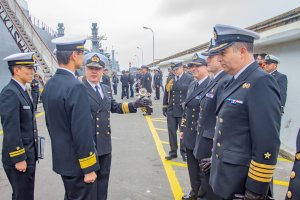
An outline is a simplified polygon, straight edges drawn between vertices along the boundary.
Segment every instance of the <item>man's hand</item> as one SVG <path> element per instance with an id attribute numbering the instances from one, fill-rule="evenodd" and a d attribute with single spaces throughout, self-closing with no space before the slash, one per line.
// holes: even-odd
<path id="1" fill-rule="evenodd" d="M 203 159 L 202 159 L 199 165 L 202 171 L 202 172 L 207 173 L 210 171 L 211 165 L 211 158 L 205 158 Z"/>
<path id="2" fill-rule="evenodd" d="M 15 168 L 19 171 L 22 172 L 26 172 L 27 166 L 27 164 L 25 160 L 20 162 L 19 162 L 15 164 Z"/>
<path id="3" fill-rule="evenodd" d="M 162 108 L 163 115 L 166 117 L 167 117 L 167 108 Z"/>
<path id="4" fill-rule="evenodd" d="M 94 182 L 97 178 L 97 176 L 95 172 L 94 171 L 90 173 L 84 175 L 84 182 L 87 183 L 94 183 Z"/>
<path id="5" fill-rule="evenodd" d="M 184 132 L 180 132 L 179 135 L 180 139 L 183 139 L 184 134 L 182 133 Z"/>
<path id="6" fill-rule="evenodd" d="M 137 108 L 151 106 L 152 104 L 152 100 L 148 98 L 140 97 L 142 98 L 137 99 L 134 103 L 134 107 Z"/>

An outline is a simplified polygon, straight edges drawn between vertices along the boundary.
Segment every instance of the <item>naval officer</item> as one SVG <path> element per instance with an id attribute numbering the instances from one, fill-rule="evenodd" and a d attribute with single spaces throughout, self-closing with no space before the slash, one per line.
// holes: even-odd
<path id="1" fill-rule="evenodd" d="M 287 194 L 286 195 L 286 200 L 295 200 L 300 199 L 300 192 L 299 188 L 300 184 L 300 175 L 299 177 L 300 171 L 300 130 L 299 128 L 296 144 L 296 152 L 294 164 L 292 171 L 290 175 L 290 181 Z"/>
<path id="2" fill-rule="evenodd" d="M 169 138 L 170 148 L 169 155 L 166 156 L 165 159 L 169 160 L 173 159 L 177 157 L 177 151 L 178 147 L 177 140 L 177 131 L 180 127 L 183 114 L 183 104 L 187 94 L 188 88 L 190 84 L 193 80 L 193 78 L 186 74 L 183 70 L 183 65 L 181 61 L 175 61 L 171 63 L 171 67 L 174 73 L 174 77 L 170 76 L 166 84 L 166 88 L 164 93 L 163 102 L 163 107 L 162 111 L 164 116 L 167 117 L 167 122 Z M 184 161 L 186 161 L 186 151 L 181 138 L 180 140 L 180 152 Z"/>
<path id="3" fill-rule="evenodd" d="M 4 170 L 12 187 L 12 199 L 17 200 L 34 200 L 34 193 L 35 173 L 37 157 L 37 130 L 36 121 L 34 113 L 34 106 L 26 90 L 25 84 L 31 82 L 34 71 L 34 52 L 30 52 L 28 53 L 22 53 L 14 54 L 5 58 L 4 61 L 8 61 L 9 70 L 12 75 L 12 79 L 3 89 L 0 95 L 0 113 L 3 130 L 3 137 L 2 160 Z"/>
<path id="4" fill-rule="evenodd" d="M 280 143 L 279 134 L 280 128 L 281 114 L 280 95 L 278 85 L 273 77 L 261 69 L 255 61 L 253 55 L 253 44 L 254 40 L 259 38 L 258 34 L 249 30 L 226 25 L 216 25 L 214 28 L 214 34 L 216 45 L 211 51 L 218 53 L 218 59 L 225 71 L 234 77 L 224 86 L 224 90 L 218 99 L 216 111 L 217 119 L 213 146 L 211 172 L 210 177 L 210 184 L 214 192 L 224 199 L 231 199 L 235 197 L 243 199 L 265 199 L 269 190 L 276 164 Z"/>
<path id="5" fill-rule="evenodd" d="M 140 98 L 134 102 L 130 103 L 125 102 L 123 103 L 118 103 L 113 99 L 112 92 L 110 87 L 100 82 L 104 69 L 108 64 L 108 59 L 103 55 L 96 53 L 90 53 L 85 55 L 85 68 L 86 80 L 83 82 L 86 88 L 88 94 L 90 105 L 90 111 L 92 115 L 92 127 L 94 140 L 96 145 L 98 159 L 100 165 L 100 169 L 97 173 L 97 197 L 95 200 L 107 200 L 107 195 L 112 156 L 111 154 L 112 148 L 111 139 L 110 112 L 115 113 L 123 114 L 130 113 L 137 113 L 137 108 L 151 105 L 151 100 L 144 98 Z"/>
<path id="6" fill-rule="evenodd" d="M 51 140 L 53 163 L 53 170 L 57 173 L 61 175 L 65 189 L 65 200 L 75 199 L 86 200 L 95 200 L 97 197 L 97 184 L 95 182 L 99 168 L 95 146 L 93 139 L 91 112 L 86 108 L 90 107 L 88 95 L 84 86 L 75 76 L 75 71 L 83 66 L 84 56 L 84 50 L 85 38 L 64 36 L 53 40 L 57 50 L 56 55 L 59 66 L 55 74 L 47 83 L 44 89 L 42 99 L 45 112 L 46 123 Z"/>
<path id="7" fill-rule="evenodd" d="M 188 63 L 189 70 L 192 74 L 195 80 L 190 85 L 188 89 L 187 96 L 184 102 L 184 113 L 182 118 L 180 132 L 183 139 L 183 143 L 186 148 L 187 162 L 188 169 L 191 187 L 190 193 L 183 196 L 182 199 L 185 200 L 196 200 L 198 195 L 199 187 L 200 189 L 201 183 L 199 173 L 200 169 L 198 160 L 194 156 L 193 152 L 195 145 L 196 138 L 197 132 L 197 122 L 199 114 L 200 109 L 199 105 L 199 101 L 202 95 L 202 93 L 205 89 L 210 80 L 207 69 L 206 57 L 198 53 L 193 55 L 192 62 Z"/>
<path id="8" fill-rule="evenodd" d="M 268 73 L 272 75 L 278 83 L 280 91 L 281 103 L 282 113 L 284 113 L 284 109 L 287 97 L 287 87 L 288 83 L 287 76 L 284 74 L 280 73 L 277 69 L 280 62 L 279 58 L 278 58 L 273 55 L 266 55 L 265 58 L 265 65 L 263 69 Z"/>
<path id="9" fill-rule="evenodd" d="M 212 152 L 211 150 L 213 146 L 213 139 L 215 131 L 216 117 L 215 113 L 217 100 L 218 95 L 222 92 L 222 86 L 231 78 L 223 69 L 218 59 L 218 55 L 210 52 L 210 51 L 215 45 L 214 39 L 211 39 L 209 49 L 203 52 L 202 51 L 202 55 L 208 56 L 206 62 L 207 60 L 207 68 L 208 72 L 212 75 L 210 83 L 206 89 L 203 92 L 199 100 L 200 104 L 200 109 L 197 127 L 196 142 L 194 150 L 195 159 L 196 158 L 200 164 L 201 190 L 198 194 L 201 198 L 211 200 L 217 200 L 221 198 L 214 194 L 209 184 L 210 172 L 209 174 L 210 159 Z"/>

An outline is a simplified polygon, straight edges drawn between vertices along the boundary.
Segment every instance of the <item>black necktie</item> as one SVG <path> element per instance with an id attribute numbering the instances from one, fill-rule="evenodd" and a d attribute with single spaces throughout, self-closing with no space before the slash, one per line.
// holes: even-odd
<path id="1" fill-rule="evenodd" d="M 180 77 L 178 75 L 176 78 L 176 81 L 179 81 Z"/>
<path id="2" fill-rule="evenodd" d="M 97 84 L 95 87 L 96 91 L 95 91 L 97 95 L 101 100 L 102 98 L 99 91 L 99 86 Z"/>
<path id="3" fill-rule="evenodd" d="M 228 88 L 234 81 L 235 79 L 233 76 L 232 79 L 229 81 L 224 89 Z"/>

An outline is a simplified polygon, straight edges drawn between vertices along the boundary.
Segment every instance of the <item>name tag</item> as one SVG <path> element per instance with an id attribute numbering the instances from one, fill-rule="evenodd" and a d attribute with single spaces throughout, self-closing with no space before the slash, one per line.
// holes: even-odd
<path id="1" fill-rule="evenodd" d="M 23 106 L 23 109 L 26 110 L 30 110 L 30 106 Z"/>
<path id="2" fill-rule="evenodd" d="M 225 99 L 228 101 L 232 104 L 243 104 L 243 101 L 238 100 L 229 98 Z"/>
<path id="3" fill-rule="evenodd" d="M 213 94 L 209 93 L 207 93 L 206 96 L 207 97 L 212 99 L 214 96 Z"/>

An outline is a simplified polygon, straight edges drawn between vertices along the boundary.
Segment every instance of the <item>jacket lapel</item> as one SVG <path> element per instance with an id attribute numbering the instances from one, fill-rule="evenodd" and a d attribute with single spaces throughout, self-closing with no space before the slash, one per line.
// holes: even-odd
<path id="1" fill-rule="evenodd" d="M 225 99 L 229 96 L 244 84 L 246 79 L 252 72 L 258 68 L 258 66 L 256 62 L 253 63 L 245 69 L 245 71 L 241 73 L 237 79 L 232 82 L 232 84 L 231 84 L 223 90 L 223 93 L 221 94 L 219 99 L 218 99 L 216 112 L 218 113 L 219 110 L 225 101 Z"/>
<path id="2" fill-rule="evenodd" d="M 101 98 L 100 100 L 98 96 L 97 96 L 95 91 L 90 84 L 86 81 L 83 82 L 85 86 L 87 89 L 88 94 L 92 97 L 91 98 L 95 100 L 95 102 L 97 102 L 100 106 L 101 104 Z"/>
<path id="3" fill-rule="evenodd" d="M 186 102 L 186 104 L 190 101 L 195 97 L 203 92 L 207 86 L 207 85 L 210 80 L 211 79 L 207 78 L 198 86 L 199 87 L 195 89 L 187 99 Z"/>
<path id="4" fill-rule="evenodd" d="M 173 90 L 175 90 L 178 86 L 182 84 L 182 81 L 183 83 L 186 78 L 186 74 L 184 73 L 183 73 L 180 79 L 174 82 L 172 89 Z M 175 78 L 174 79 L 175 81 Z"/>
<path id="5" fill-rule="evenodd" d="M 25 100 L 28 104 L 28 106 L 29 104 L 32 111 L 33 111 L 33 104 L 30 98 L 28 93 L 26 94 L 27 91 L 24 91 L 22 87 L 15 81 L 12 79 L 11 82 L 19 91 Z"/>

